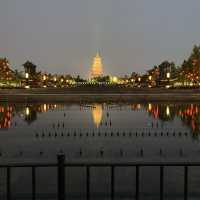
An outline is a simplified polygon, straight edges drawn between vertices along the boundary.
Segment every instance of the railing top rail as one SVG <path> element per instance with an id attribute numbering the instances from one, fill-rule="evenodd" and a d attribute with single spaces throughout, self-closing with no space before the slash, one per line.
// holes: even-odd
<path id="1" fill-rule="evenodd" d="M 119 162 L 80 162 L 69 162 L 68 164 L 66 160 L 65 165 L 65 167 L 134 167 L 138 166 L 140 167 L 163 166 L 178 166 L 200 166 L 200 162 L 192 162 L 188 161 L 182 162 L 127 162 L 123 163 Z M 0 164 L 0 168 L 15 167 L 56 167 L 59 165 L 56 163 L 6 163 L 4 164 Z"/>

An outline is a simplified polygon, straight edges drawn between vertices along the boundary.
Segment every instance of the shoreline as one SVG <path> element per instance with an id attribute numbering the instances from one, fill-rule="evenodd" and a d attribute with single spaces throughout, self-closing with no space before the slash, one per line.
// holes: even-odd
<path id="1" fill-rule="evenodd" d="M 116 89 L 108 90 L 96 90 L 98 91 L 90 90 L 83 90 L 79 88 L 67 89 L 45 89 L 32 89 L 28 90 L 22 89 L 0 89 L 0 102 L 10 102 L 14 103 L 14 102 L 18 103 L 22 102 L 35 103 L 45 102 L 76 103 L 86 103 L 97 102 L 102 103 L 119 102 L 123 103 L 140 102 L 200 102 L 200 90 L 198 89 L 183 90 L 181 89 L 150 89 L 128 89 L 120 90 Z"/>

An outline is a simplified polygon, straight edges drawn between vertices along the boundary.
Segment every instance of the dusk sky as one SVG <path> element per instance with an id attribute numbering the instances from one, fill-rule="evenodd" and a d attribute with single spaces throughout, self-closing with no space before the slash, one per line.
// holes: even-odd
<path id="1" fill-rule="evenodd" d="M 75 75 L 88 76 L 93 56 L 99 50 L 103 58 L 104 68 L 106 74 L 119 75 L 129 74 L 134 71 L 143 73 L 148 69 L 166 59 L 172 61 L 178 64 L 182 63 L 183 59 L 188 57 L 194 44 L 200 44 L 200 27 L 199 23 L 200 15 L 200 0 L 93 0 L 0 0 L 0 57 L 7 57 L 10 61 L 14 69 L 22 70 L 22 65 L 27 59 L 38 65 L 39 70 L 55 73 L 69 73 Z"/>

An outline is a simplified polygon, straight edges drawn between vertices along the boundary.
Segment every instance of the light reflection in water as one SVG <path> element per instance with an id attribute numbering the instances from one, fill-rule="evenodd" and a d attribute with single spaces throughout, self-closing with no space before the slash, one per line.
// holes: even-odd
<path id="1" fill-rule="evenodd" d="M 158 119 L 163 122 L 168 121 L 174 121 L 175 117 L 181 120 L 183 124 L 190 128 L 191 132 L 195 134 L 200 133 L 200 104 L 195 103 L 191 104 L 187 103 L 180 104 L 166 103 L 150 103 L 146 104 L 133 104 L 129 105 L 129 109 L 133 111 L 145 111 L 156 120 Z M 23 104 L 0 104 L 0 129 L 7 129 L 11 127 L 11 120 L 13 119 L 13 115 L 17 114 L 19 116 L 23 119 L 29 124 L 36 120 L 37 120 L 37 114 L 42 113 L 48 112 L 49 110 L 62 109 L 68 106 L 63 104 Z M 94 103 L 90 106 L 92 115 L 93 123 L 97 129 L 101 126 L 103 119 L 103 104 Z M 120 112 L 124 110 L 124 106 L 118 105 Z M 79 105 L 83 108 L 84 108 L 84 105 Z M 108 109 L 112 109 L 110 106 Z M 127 104 L 126 107 L 127 109 Z"/>
<path id="2" fill-rule="evenodd" d="M 99 124 L 100 125 L 102 120 L 103 112 L 102 104 L 94 104 L 94 108 L 93 106 L 92 111 L 93 122 L 96 127 L 99 128 Z"/>
<path id="3" fill-rule="evenodd" d="M 167 104 L 166 111 L 166 115 L 169 116 L 170 116 L 170 108 Z"/>

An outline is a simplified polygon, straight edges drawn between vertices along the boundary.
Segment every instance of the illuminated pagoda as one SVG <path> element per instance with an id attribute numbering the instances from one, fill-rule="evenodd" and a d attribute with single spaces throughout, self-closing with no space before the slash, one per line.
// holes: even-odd
<path id="1" fill-rule="evenodd" d="M 99 53 L 97 53 L 95 57 L 93 59 L 93 63 L 91 68 L 91 72 L 90 75 L 91 73 L 91 78 L 99 77 L 103 75 L 103 66 L 102 59 Z"/>

